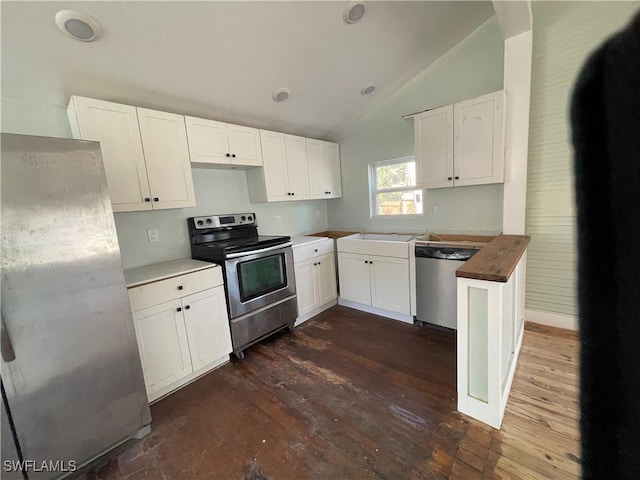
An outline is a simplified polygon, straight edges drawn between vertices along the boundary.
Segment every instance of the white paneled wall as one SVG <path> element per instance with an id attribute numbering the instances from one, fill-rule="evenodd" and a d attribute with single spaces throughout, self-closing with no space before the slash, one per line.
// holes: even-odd
<path id="1" fill-rule="evenodd" d="M 533 58 L 527 193 L 526 233 L 532 237 L 528 252 L 528 263 L 526 285 L 526 306 L 528 310 L 544 311 L 571 316 L 577 315 L 576 287 L 576 245 L 573 162 L 573 156 L 570 138 L 571 131 L 568 119 L 571 93 L 580 68 L 590 52 L 612 33 L 620 29 L 640 6 L 639 2 L 533 2 Z"/>

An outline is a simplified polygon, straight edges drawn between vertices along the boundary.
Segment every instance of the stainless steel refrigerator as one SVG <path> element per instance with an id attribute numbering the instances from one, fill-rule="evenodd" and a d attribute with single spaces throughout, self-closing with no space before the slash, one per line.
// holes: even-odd
<path id="1" fill-rule="evenodd" d="M 100 149 L 97 142 L 5 134 L 1 136 L 1 229 L 2 397 L 2 478 L 50 479 L 64 477 L 131 438 L 139 438 L 149 432 L 151 420 L 121 261 L 119 247 Z"/>

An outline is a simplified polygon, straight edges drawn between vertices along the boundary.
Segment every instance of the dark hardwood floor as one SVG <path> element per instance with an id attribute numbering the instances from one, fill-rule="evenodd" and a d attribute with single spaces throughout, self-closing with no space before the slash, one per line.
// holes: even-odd
<path id="1" fill-rule="evenodd" d="M 412 326 L 343 307 L 334 307 L 290 333 L 282 333 L 248 349 L 244 360 L 227 364 L 152 406 L 152 433 L 123 452 L 119 457 L 89 475 L 90 479 L 303 479 L 384 478 L 388 479 L 457 478 L 579 478 L 576 391 L 566 380 L 575 368 L 577 340 L 569 334 L 566 338 L 552 329 L 528 330 L 502 432 L 496 431 L 456 412 L 456 381 L 455 334 L 443 329 Z M 544 347 L 560 340 L 562 352 L 547 352 Z M 557 405 L 563 409 L 558 419 L 554 415 Z"/>

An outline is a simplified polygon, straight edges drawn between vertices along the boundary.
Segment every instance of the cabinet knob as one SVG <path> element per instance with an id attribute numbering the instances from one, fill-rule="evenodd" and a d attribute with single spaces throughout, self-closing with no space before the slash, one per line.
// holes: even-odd
<path id="1" fill-rule="evenodd" d="M 176 312 L 181 312 L 182 310 L 181 306 L 180 308 L 179 306 L 176 310 L 178 311 Z"/>
<path id="2" fill-rule="evenodd" d="M 230 157 L 230 154 L 228 153 L 224 154 L 227 156 L 225 157 Z"/>
<path id="3" fill-rule="evenodd" d="M 373 262 L 371 261 L 369 261 L 369 264 L 373 264 Z"/>
<path id="4" fill-rule="evenodd" d="M 151 202 L 151 198 L 149 197 L 145 197 L 144 200 L 146 202 Z"/>
<path id="5" fill-rule="evenodd" d="M 317 266 L 317 263 L 314 263 L 313 266 Z"/>
<path id="6" fill-rule="evenodd" d="M 322 263 L 320 262 L 316 263 L 319 265 Z"/>
<path id="7" fill-rule="evenodd" d="M 313 251 L 317 253 L 318 251 L 318 249 L 316 249 Z"/>
<path id="8" fill-rule="evenodd" d="M 186 309 L 184 310 L 189 310 L 190 308 L 189 304 L 188 306 L 187 304 L 184 308 Z"/>
<path id="9" fill-rule="evenodd" d="M 176 288 L 179 290 L 183 290 L 183 286 L 181 285 L 180 285 Z"/>
<path id="10" fill-rule="evenodd" d="M 448 177 L 448 180 L 452 180 L 452 177 Z"/>
<path id="11" fill-rule="evenodd" d="M 155 197 L 152 199 L 156 202 L 158 202 L 159 201 L 159 197 Z"/>
<path id="12" fill-rule="evenodd" d="M 231 157 L 234 158 L 236 157 L 236 154 L 232 154 Z"/>
<path id="13" fill-rule="evenodd" d="M 459 176 L 456 176 L 454 177 L 456 181 L 457 180 L 459 179 Z"/>
<path id="14" fill-rule="evenodd" d="M 365 264 L 368 264 L 369 263 L 366 259 L 365 262 Z"/>
<path id="15" fill-rule="evenodd" d="M 293 192 L 290 194 L 293 196 L 296 194 Z"/>

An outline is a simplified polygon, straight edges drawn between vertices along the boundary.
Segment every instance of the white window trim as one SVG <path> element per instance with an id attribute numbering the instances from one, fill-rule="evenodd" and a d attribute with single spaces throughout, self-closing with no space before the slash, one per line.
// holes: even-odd
<path id="1" fill-rule="evenodd" d="M 408 156 L 398 158 L 369 163 L 369 196 L 370 218 L 375 219 L 381 219 L 420 218 L 424 217 L 424 190 L 417 185 L 413 186 L 376 190 L 376 178 L 375 171 L 377 167 L 402 163 L 411 161 L 415 162 L 415 156 Z M 397 214 L 381 215 L 377 214 L 377 200 L 376 196 L 378 193 L 397 192 L 411 192 L 417 190 L 421 190 L 423 205 L 423 214 Z"/>

